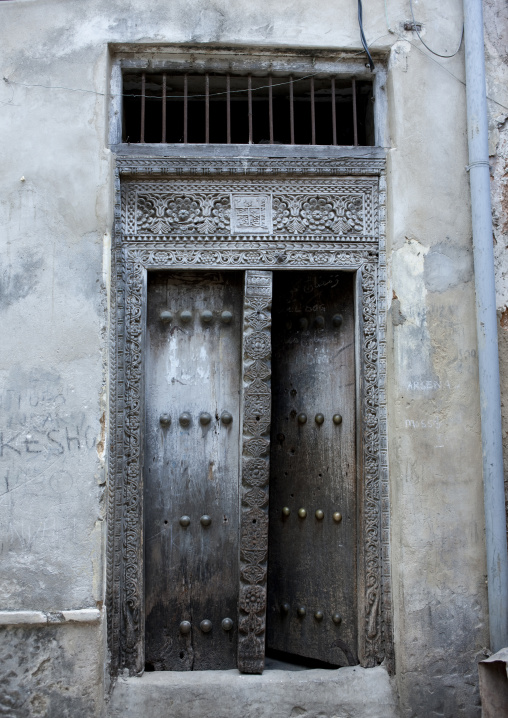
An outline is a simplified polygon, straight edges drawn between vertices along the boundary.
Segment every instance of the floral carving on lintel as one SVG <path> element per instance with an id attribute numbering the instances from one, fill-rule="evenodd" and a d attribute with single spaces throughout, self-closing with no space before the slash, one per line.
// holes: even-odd
<path id="1" fill-rule="evenodd" d="M 345 234 L 352 233 L 359 234 L 364 232 L 363 219 L 363 205 L 361 196 L 346 197 L 316 196 L 306 198 L 302 203 L 299 211 L 300 225 L 301 231 L 315 233 L 326 233 Z"/>
<path id="2" fill-rule="evenodd" d="M 224 197 L 213 202 L 211 213 L 212 221 L 212 228 L 217 232 L 223 231 L 228 233 L 230 229 L 231 209 L 230 201 L 229 197 Z"/>
<path id="3" fill-rule="evenodd" d="M 273 223 L 274 231 L 283 232 L 291 231 L 291 210 L 289 202 L 279 197 L 274 197 L 272 206 L 273 212 Z"/>
<path id="4" fill-rule="evenodd" d="M 208 237 L 212 240 L 221 236 L 249 238 L 258 235 L 300 235 L 332 235 L 337 238 L 350 236 L 357 241 L 363 237 L 372 237 L 376 226 L 373 216 L 372 190 L 366 185 L 346 191 L 345 186 L 337 192 L 312 195 L 291 191 L 281 194 L 279 189 L 273 193 L 257 194 L 195 191 L 189 183 L 187 193 L 185 181 L 178 187 L 179 192 L 174 194 L 154 188 L 152 184 L 142 182 L 126 191 L 124 198 L 124 222 L 126 233 L 134 240 L 149 235 L 170 235 L 177 236 L 194 234 Z"/>
<path id="5" fill-rule="evenodd" d="M 145 195 L 140 193 L 137 199 L 137 221 L 138 231 L 156 234 L 163 234 L 174 233 L 178 234 L 199 231 L 200 227 L 204 221 L 202 207 L 197 200 L 187 196 L 174 196 L 167 194 L 149 194 Z"/>
<path id="6" fill-rule="evenodd" d="M 142 235 L 147 234 L 154 235 L 211 234 L 230 234 L 231 209 L 229 196 L 184 194 L 178 195 L 173 194 L 138 191 L 137 195 L 136 218 L 137 232 Z"/>
<path id="7" fill-rule="evenodd" d="M 302 203 L 300 211 L 300 215 L 303 220 L 304 224 L 308 226 L 309 230 L 316 232 L 331 231 L 336 218 L 332 203 L 321 197 L 313 197 Z"/>

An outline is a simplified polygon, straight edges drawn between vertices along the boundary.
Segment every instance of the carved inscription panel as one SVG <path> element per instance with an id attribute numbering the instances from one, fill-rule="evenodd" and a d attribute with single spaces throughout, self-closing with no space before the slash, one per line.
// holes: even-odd
<path id="1" fill-rule="evenodd" d="M 271 234 L 272 230 L 272 200 L 271 195 L 231 194 L 231 230 L 233 234 Z"/>

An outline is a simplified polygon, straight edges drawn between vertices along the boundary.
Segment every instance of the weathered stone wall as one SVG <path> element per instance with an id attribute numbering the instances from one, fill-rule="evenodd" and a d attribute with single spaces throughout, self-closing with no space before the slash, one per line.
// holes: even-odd
<path id="1" fill-rule="evenodd" d="M 0 179 L 0 210 L 4 260 L 0 287 L 3 327 L 0 357 L 2 451 L 0 455 L 0 593 L 3 610 L 57 611 L 101 607 L 104 599 L 104 489 L 107 478 L 107 384 L 110 232 L 112 225 L 112 156 L 107 148 L 109 43 L 242 43 L 252 46 L 326 47 L 361 52 L 355 3 L 299 0 L 289 4 L 189 0 L 111 1 L 8 0 L 0 4 L 4 82 L 0 86 L 3 169 Z M 396 675 L 403 718 L 438 716 L 468 718 L 479 715 L 475 657 L 487 642 L 485 559 L 474 301 L 468 190 L 463 55 L 437 62 L 402 25 L 408 14 L 405 2 L 389 2 L 389 24 L 397 33 L 387 31 L 383 2 L 364 8 L 367 39 L 389 58 L 387 89 L 388 219 L 388 265 L 390 297 L 387 356 L 392 558 Z M 103 623 L 85 626 L 4 628 L 2 710 L 15 716 L 100 716 L 103 690 Z M 451 51 L 460 36 L 461 4 L 431 0 L 417 10 L 427 41 L 442 51 Z"/>
<path id="2" fill-rule="evenodd" d="M 396 149 L 390 151 L 391 196 L 390 259 L 393 298 L 388 336 L 392 350 L 391 417 L 392 562 L 396 632 L 399 643 L 397 667 L 404 716 L 476 716 L 474 705 L 478 703 L 475 653 L 486 639 L 480 628 L 485 619 L 481 464 L 478 447 L 479 432 L 474 294 L 469 207 L 463 85 L 417 49 L 417 41 L 412 45 L 400 42 L 392 52 L 390 121 L 391 143 Z M 464 74 L 462 56 L 447 60 L 447 68 L 461 79 Z M 444 45 L 443 35 L 429 31 L 426 40 L 437 50 Z M 451 49 L 461 31 L 459 15 L 447 45 Z M 472 463 L 462 463 L 467 455 Z"/>
<path id="3" fill-rule="evenodd" d="M 44 716 L 58 718 L 82 718 L 101 715 L 103 706 L 102 692 L 104 673 L 105 653 L 101 648 L 101 630 L 81 623 L 70 624 L 60 623 L 61 616 L 50 614 L 48 623 L 41 625 L 28 624 L 0 628 L 0 652 L 2 657 L 0 672 L 0 714 L 12 718 L 28 718 Z"/>
<path id="4" fill-rule="evenodd" d="M 498 318 L 499 346 L 503 427 L 503 441 L 505 461 L 505 483 L 507 514 L 508 516 L 508 252 L 508 123 L 508 8 L 506 4 L 492 0 L 484 0 L 484 15 L 486 66 L 489 119 L 489 150 L 491 166 L 491 177 L 494 235 L 494 246 L 496 266 L 496 285 Z"/>

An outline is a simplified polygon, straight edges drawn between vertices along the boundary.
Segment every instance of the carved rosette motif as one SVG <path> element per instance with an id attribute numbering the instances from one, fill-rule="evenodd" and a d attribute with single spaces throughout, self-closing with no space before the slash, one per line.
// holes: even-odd
<path id="1" fill-rule="evenodd" d="M 311 196 L 303 198 L 298 202 L 296 210 L 298 214 L 297 219 L 290 224 L 294 231 L 306 233 L 326 234 L 330 233 L 339 235 L 356 234 L 364 234 L 364 220 L 363 201 L 361 195 L 352 195 L 348 197 L 336 197 L 329 195 L 327 196 Z"/>
<path id="2" fill-rule="evenodd" d="M 247 270 L 245 276 L 243 351 L 243 447 L 242 470 L 242 506 L 240 548 L 240 569 L 241 581 L 239 599 L 239 622 L 238 667 L 242 673 L 261 674 L 264 668 L 266 605 L 266 587 L 268 540 L 268 521 L 269 441 L 271 402 L 271 392 L 270 385 L 272 272 Z"/>
<path id="3" fill-rule="evenodd" d="M 257 674 L 263 669 L 266 591 L 268 467 L 270 412 L 270 316 L 271 268 L 342 268 L 359 273 L 361 405 L 363 520 L 360 530 L 362 550 L 360 613 L 364 616 L 364 629 L 360 625 L 361 663 L 368 667 L 391 657 L 391 597 L 389 567 L 389 504 L 384 377 L 386 373 L 385 344 L 385 184 L 383 159 L 307 160 L 218 160 L 150 158 L 119 159 L 115 219 L 115 239 L 112 299 L 116 316 L 111 348 L 111 417 L 108 525 L 108 632 L 113 670 L 127 668 L 134 674 L 144 670 L 142 532 L 142 354 L 144 323 L 144 284 L 147 270 L 194 267 L 242 269 L 246 272 L 243 442 L 239 669 Z M 270 194 L 272 201 L 272 234 L 231 236 L 231 191 L 241 194 Z M 138 214 L 140 196 L 147 205 L 142 217 Z M 139 222 L 148 222 L 141 232 Z"/>

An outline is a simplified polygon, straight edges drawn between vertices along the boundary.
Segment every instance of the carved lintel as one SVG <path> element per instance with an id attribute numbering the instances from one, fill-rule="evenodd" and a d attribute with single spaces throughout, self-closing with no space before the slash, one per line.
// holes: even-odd
<path id="1" fill-rule="evenodd" d="M 272 272 L 247 270 L 245 276 L 243 350 L 243 419 L 242 498 L 240 545 L 241 564 L 240 568 L 238 668 L 242 673 L 261 674 L 264 668 L 266 609 L 266 586 L 268 543 L 268 518 L 269 442 L 271 403 L 270 374 L 271 360 L 271 326 Z"/>
<path id="2" fill-rule="evenodd" d="M 198 180 L 183 177 L 168 187 L 168 183 L 144 179 L 124 183 L 123 219 L 126 236 L 132 241 L 142 241 L 154 236 L 163 241 L 165 236 L 178 237 L 193 236 L 208 237 L 210 242 L 221 238 L 249 240 L 261 236 L 265 239 L 276 237 L 297 239 L 306 235 L 317 240 L 325 236 L 335 242 L 354 241 L 377 241 L 377 178 L 347 178 L 339 177 L 323 179 L 266 179 L 262 181 L 233 179 Z"/>

